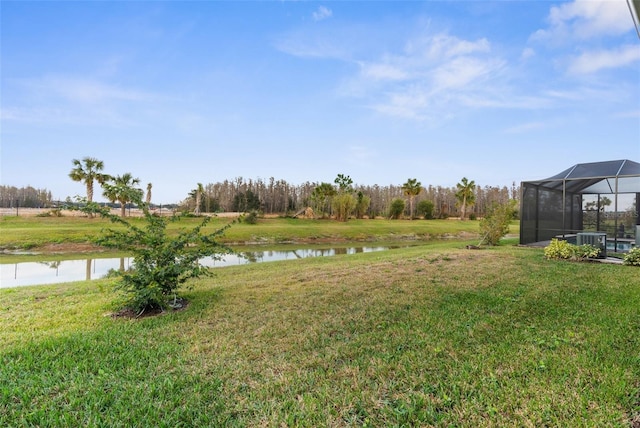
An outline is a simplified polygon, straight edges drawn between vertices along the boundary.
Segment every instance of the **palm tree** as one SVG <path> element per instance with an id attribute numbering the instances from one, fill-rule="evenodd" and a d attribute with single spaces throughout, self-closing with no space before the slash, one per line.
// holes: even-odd
<path id="1" fill-rule="evenodd" d="M 103 186 L 104 190 L 103 195 L 113 203 L 117 201 L 121 203 L 121 216 L 123 219 L 126 215 L 126 204 L 134 199 L 142 199 L 142 189 L 136 188 L 134 186 L 140 183 L 139 178 L 134 178 L 130 173 L 126 173 L 121 176 L 116 176 L 111 178 L 112 183 L 105 183 Z"/>
<path id="2" fill-rule="evenodd" d="M 86 186 L 87 199 L 88 203 L 93 201 L 94 191 L 94 181 L 98 181 L 98 183 L 102 184 L 111 178 L 109 175 L 101 173 L 104 167 L 103 161 L 90 157 L 86 157 L 81 160 L 75 159 L 71 160 L 74 167 L 69 174 L 69 176 L 73 181 L 84 182 Z"/>
<path id="3" fill-rule="evenodd" d="M 461 220 L 465 219 L 467 205 L 473 205 L 475 202 L 475 190 L 476 186 L 474 180 L 468 181 L 466 177 L 463 177 L 460 183 L 459 182 L 456 186 L 458 190 L 455 195 L 458 200 L 460 204 L 461 210 Z"/>
<path id="4" fill-rule="evenodd" d="M 201 198 L 202 194 L 204 191 L 203 185 L 201 183 L 197 183 L 196 194 L 196 206 L 194 212 L 195 215 L 199 215 L 200 213 Z"/>
<path id="5" fill-rule="evenodd" d="M 146 203 L 147 207 L 151 207 L 150 206 L 152 194 L 151 189 L 152 191 L 152 183 L 148 183 L 147 186 L 146 191 L 147 189 L 146 196 Z"/>
<path id="6" fill-rule="evenodd" d="M 419 195 L 422 191 L 422 187 L 421 183 L 417 181 L 414 177 L 413 179 L 408 179 L 407 182 L 402 185 L 402 189 L 405 195 L 409 197 L 410 213 L 410 218 L 413 219 L 414 215 L 413 208 L 415 197 Z"/>

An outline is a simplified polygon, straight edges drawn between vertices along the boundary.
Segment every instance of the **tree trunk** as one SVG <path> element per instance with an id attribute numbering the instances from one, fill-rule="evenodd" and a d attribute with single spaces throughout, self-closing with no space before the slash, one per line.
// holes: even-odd
<path id="1" fill-rule="evenodd" d="M 413 212 L 414 198 L 413 196 L 409 198 L 410 206 L 410 220 L 413 220 L 414 217 Z"/>
<path id="2" fill-rule="evenodd" d="M 466 208 L 466 196 L 463 196 L 463 199 L 461 209 L 461 220 L 465 220 Z"/>
<path id="3" fill-rule="evenodd" d="M 88 202 L 92 202 L 93 198 L 94 191 L 93 186 L 93 181 L 88 181 L 86 182 L 87 198 Z M 90 219 L 94 217 L 93 213 L 90 212 L 89 215 Z"/>

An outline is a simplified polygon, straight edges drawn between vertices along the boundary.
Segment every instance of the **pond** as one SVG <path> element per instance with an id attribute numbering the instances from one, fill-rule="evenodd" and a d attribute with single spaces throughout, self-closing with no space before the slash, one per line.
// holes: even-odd
<path id="1" fill-rule="evenodd" d="M 34 285 L 39 285 L 98 279 L 105 277 L 111 270 L 126 270 L 132 266 L 133 258 L 129 257 L 119 257 L 117 258 L 96 258 L 42 262 L 22 262 L 6 264 L 0 264 L 0 288 L 7 288 Z M 201 262 L 204 266 L 217 267 L 293 259 L 300 259 L 310 257 L 320 257 L 344 255 L 388 250 L 399 246 L 364 246 L 362 247 L 316 248 L 280 250 L 237 251 L 236 254 L 225 256 L 223 260 L 214 260 L 210 258 L 204 258 Z"/>

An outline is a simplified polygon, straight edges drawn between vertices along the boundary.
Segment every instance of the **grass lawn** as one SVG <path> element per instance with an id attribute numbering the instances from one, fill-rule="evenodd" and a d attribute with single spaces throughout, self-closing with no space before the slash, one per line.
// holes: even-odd
<path id="1" fill-rule="evenodd" d="M 151 318 L 133 320 L 109 318 L 113 297 L 108 280 L 0 290 L 0 426 L 412 426 L 531 427 L 548 426 L 629 427 L 640 415 L 640 277 L 633 266 L 546 261 L 541 250 L 506 246 L 480 250 L 463 250 L 464 242 L 436 241 L 419 246 L 374 253 L 237 266 L 217 269 L 214 276 L 197 280 L 185 295 L 191 302 L 186 310 Z"/>

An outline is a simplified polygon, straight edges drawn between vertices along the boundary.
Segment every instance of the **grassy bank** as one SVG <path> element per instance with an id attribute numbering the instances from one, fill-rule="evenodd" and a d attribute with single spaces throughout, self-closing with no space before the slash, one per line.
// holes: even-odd
<path id="1" fill-rule="evenodd" d="M 352 220 L 343 223 L 329 220 L 294 219 L 288 218 L 269 218 L 260 220 L 256 225 L 237 223 L 226 232 L 223 240 L 228 243 L 263 243 L 344 241 L 367 240 L 371 241 L 380 240 L 389 241 L 407 239 L 426 239 L 465 234 L 478 234 L 478 221 L 439 220 Z M 77 217 L 3 217 L 0 220 L 0 248 L 27 249 L 37 248 L 47 244 L 76 244 L 89 242 L 100 234 L 101 230 L 108 227 L 116 227 L 107 220 L 97 218 L 93 219 Z M 184 218 L 179 221 L 169 224 L 168 231 L 176 231 L 181 228 L 190 229 L 201 222 L 196 218 Z M 215 218 L 205 230 L 213 231 L 233 221 L 227 218 Z M 134 224 L 145 225 L 141 219 L 130 219 Z"/>
<path id="2" fill-rule="evenodd" d="M 601 264 L 546 261 L 539 250 L 507 246 L 481 250 L 464 250 L 462 242 L 440 242 L 392 251 L 231 267 L 217 270 L 215 277 L 198 280 L 187 294 L 191 304 L 185 311 L 136 321 L 107 317 L 113 297 L 107 280 L 0 291 L 0 425 L 194 426 L 563 426 L 626 427 L 640 411 L 640 279 L 635 268 Z"/>

